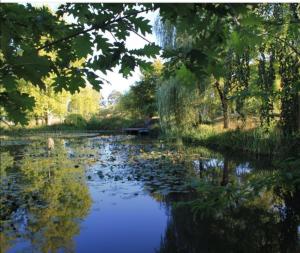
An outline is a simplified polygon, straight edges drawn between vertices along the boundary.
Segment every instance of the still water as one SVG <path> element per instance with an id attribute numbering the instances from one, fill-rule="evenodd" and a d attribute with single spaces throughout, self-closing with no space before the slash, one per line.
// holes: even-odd
<path id="1" fill-rule="evenodd" d="M 2 140 L 1 145 L 1 194 L 0 199 L 1 215 L 0 240 L 1 252 L 93 252 L 116 253 L 143 253 L 166 252 L 170 253 L 227 252 L 299 252 L 300 177 L 298 169 L 279 170 L 270 166 L 270 161 L 253 159 L 214 152 L 202 147 L 190 147 L 130 136 L 51 136 L 49 148 L 49 136 L 35 136 L 21 140 Z"/>

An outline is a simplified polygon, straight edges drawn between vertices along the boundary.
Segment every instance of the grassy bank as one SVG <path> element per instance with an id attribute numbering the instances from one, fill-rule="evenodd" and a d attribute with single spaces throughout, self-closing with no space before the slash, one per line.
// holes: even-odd
<path id="1" fill-rule="evenodd" d="M 212 126 L 202 125 L 199 127 L 191 131 L 185 131 L 182 136 L 183 142 L 208 146 L 216 149 L 247 153 L 258 156 L 268 156 L 272 157 L 276 156 L 285 158 L 286 159 L 299 159 L 300 149 L 300 134 L 284 138 L 278 129 L 274 128 L 268 131 L 268 132 L 260 128 L 256 128 L 244 130 L 239 129 L 233 130 L 221 130 Z"/>
<path id="2" fill-rule="evenodd" d="M 0 126 L 0 135 L 11 135 L 9 136 L 28 134 L 35 134 L 52 132 L 56 133 L 65 132 L 91 132 L 116 133 L 121 133 L 123 128 L 134 127 L 144 127 L 144 121 L 140 119 L 122 117 L 120 116 L 114 116 L 102 118 L 91 118 L 90 120 L 86 120 L 83 118 L 78 116 L 69 118 L 63 123 L 56 124 L 50 125 L 30 126 L 24 127 L 19 125 L 17 126 Z M 160 129 L 159 130 L 159 125 L 156 124 L 151 127 L 151 132 L 156 137 Z"/>

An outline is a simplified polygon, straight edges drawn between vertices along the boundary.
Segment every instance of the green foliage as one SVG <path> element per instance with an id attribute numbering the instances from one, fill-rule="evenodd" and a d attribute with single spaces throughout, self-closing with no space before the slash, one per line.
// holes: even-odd
<path id="1" fill-rule="evenodd" d="M 300 127 L 300 72 L 299 63 L 300 65 L 299 55 L 288 53 L 284 47 L 279 53 L 281 60 L 279 64 L 279 71 L 281 79 L 281 124 L 286 135 L 290 135 L 298 131 Z"/>
<path id="2" fill-rule="evenodd" d="M 163 71 L 163 67 L 162 63 L 158 60 L 157 60 L 152 63 L 152 68 L 148 70 L 143 72 L 143 76 L 141 81 L 135 83 L 135 85 L 131 86 L 130 90 L 120 98 L 120 100 L 117 106 L 117 109 L 124 112 L 128 114 L 132 117 L 136 117 L 140 118 L 151 117 L 157 114 L 156 91 L 159 85 L 162 71 Z"/>
<path id="3" fill-rule="evenodd" d="M 0 103 L 1 107 L 0 109 L 1 113 L 1 119 L 4 115 L 5 116 L 10 120 L 23 124 L 27 122 L 26 115 L 26 111 L 28 110 L 32 110 L 32 109 L 34 105 L 34 98 L 25 93 L 23 93 L 16 91 L 12 91 L 14 92 L 2 92 L 1 95 Z"/>
<path id="4" fill-rule="evenodd" d="M 278 122 L 276 116 L 280 115 L 280 123 L 284 136 L 291 136 L 299 130 L 300 123 L 299 102 L 299 4 L 201 4 L 197 3 L 179 4 L 108 4 L 104 3 L 76 4 L 70 3 L 61 5 L 55 13 L 44 7 L 40 8 L 22 4 L 5 4 L 0 7 L 1 20 L 0 85 L 1 113 L 6 117 L 17 122 L 26 123 L 26 116 L 41 115 L 49 112 L 64 116 L 63 107 L 55 108 L 52 103 L 55 92 L 69 92 L 76 95 L 71 98 L 72 113 L 79 113 L 91 118 L 99 109 L 91 100 L 96 100 L 97 94 L 89 93 L 84 106 L 77 92 L 82 91 L 88 82 L 96 91 L 100 89 L 104 80 L 97 75 L 96 69 L 105 74 L 119 65 L 123 77 L 128 77 L 138 66 L 144 69 L 142 80 L 136 83 L 126 95 L 121 98 L 118 109 L 128 116 L 140 118 L 159 112 L 163 128 L 179 132 L 186 128 L 192 128 L 200 122 L 214 122 L 222 115 L 225 129 L 229 127 L 229 119 L 234 115 L 238 115 L 245 127 L 247 117 L 252 116 L 259 117 L 266 131 Z M 163 50 L 164 68 L 157 74 L 146 60 L 160 53 L 160 47 L 152 43 L 146 44 L 143 48 L 131 49 L 126 48 L 125 43 L 131 32 L 141 36 L 151 33 L 150 22 L 142 14 L 159 8 L 159 18 L 154 26 Z M 40 101 L 26 89 L 19 89 L 18 82 L 24 82 L 23 86 L 34 87 L 49 97 L 48 106 L 42 106 Z M 64 17 L 72 17 L 72 22 L 67 23 Z M 33 107 L 33 96 L 38 106 Z M 33 109 L 34 113 L 27 113 Z"/>
<path id="5" fill-rule="evenodd" d="M 62 118 L 67 114 L 67 102 L 70 96 L 71 95 L 64 91 L 59 93 L 55 93 L 54 89 L 52 86 L 53 82 L 53 77 L 49 77 L 44 79 L 45 87 L 42 89 L 31 84 L 26 82 L 27 81 L 22 80 L 18 82 L 19 86 L 19 90 L 28 94 L 35 100 L 34 106 L 31 110 L 26 112 L 27 119 L 33 119 L 37 121 L 39 119 L 45 119 L 47 122 L 50 115 L 51 114 L 57 117 Z"/>
<path id="6" fill-rule="evenodd" d="M 289 135 L 299 130 L 299 96 L 298 92 L 299 66 L 299 51 L 295 45 L 299 45 L 299 4 L 241 4 L 237 5 L 225 4 L 187 4 L 184 9 L 182 5 L 175 6 L 167 5 L 160 5 L 160 18 L 156 30 L 164 50 L 163 56 L 167 62 L 165 78 L 171 78 L 176 75 L 179 67 L 183 64 L 197 77 L 199 82 L 203 84 L 203 80 L 210 80 L 209 86 L 215 86 L 218 92 L 224 120 L 224 128 L 228 127 L 229 118 L 233 105 L 243 121 L 245 121 L 247 111 L 245 101 L 253 98 L 261 100 L 261 121 L 263 125 L 269 125 L 276 114 L 275 109 L 281 109 L 281 125 L 285 135 Z M 281 101 L 281 107 L 278 101 L 278 88 L 274 84 L 280 75 L 282 84 Z M 257 88 L 254 93 L 248 89 L 254 85 L 255 79 Z M 253 69 L 258 66 L 258 71 Z M 287 55 L 291 59 L 285 59 Z"/>
<path id="7" fill-rule="evenodd" d="M 197 143 L 206 145 L 224 150 L 231 150 L 254 154 L 257 155 L 264 155 L 272 157 L 279 154 L 286 155 L 292 151 L 290 150 L 288 151 L 283 148 L 282 134 L 280 130 L 275 127 L 266 132 L 264 128 L 260 128 L 247 130 L 230 130 L 225 132 L 217 131 L 214 127 L 210 126 L 201 125 L 199 128 L 185 133 L 183 138 L 188 142 Z M 297 143 L 297 140 L 292 141 Z"/>
<path id="8" fill-rule="evenodd" d="M 158 108 L 161 124 L 163 129 L 174 133 L 182 131 L 184 129 L 191 128 L 199 119 L 199 115 L 196 109 L 198 100 L 197 87 L 195 87 L 195 76 L 188 70 L 183 66 L 178 71 L 176 76 L 170 79 L 163 82 L 159 87 L 157 93 L 157 98 Z"/>
<path id="9" fill-rule="evenodd" d="M 262 98 L 261 117 L 261 121 L 262 125 L 265 124 L 270 125 L 272 118 L 273 111 L 274 89 L 275 74 L 274 65 L 274 49 L 273 49 L 268 53 L 270 58 L 269 62 L 269 66 L 266 66 L 266 58 L 264 53 L 264 49 L 261 49 L 259 64 L 259 68 L 258 73 L 259 77 L 258 81 L 260 85 L 262 93 Z"/>
<path id="10" fill-rule="evenodd" d="M 19 4 L 2 4 L 0 8 L 1 38 L 0 63 L 0 82 L 1 86 L 0 91 L 1 108 L 6 111 L 8 117 L 16 122 L 26 123 L 25 111 L 33 108 L 33 100 L 29 99 L 27 95 L 16 92 L 14 87 L 16 82 L 21 79 L 42 89 L 46 86 L 43 81 L 48 75 L 55 73 L 56 77 L 51 85 L 55 91 L 69 91 L 73 93 L 84 87 L 86 77 L 96 90 L 100 90 L 103 80 L 95 74 L 96 69 L 104 73 L 121 64 L 121 73 L 126 77 L 134 70 L 138 62 L 145 67 L 149 65 L 143 56 L 154 57 L 158 52 L 158 47 L 152 44 L 136 51 L 125 48 L 125 42 L 131 31 L 144 34 L 151 32 L 151 27 L 148 20 L 138 15 L 157 7 L 139 4 L 111 4 L 95 3 L 93 4 L 63 4 L 59 6 L 57 11 L 53 14 L 47 7 L 35 7 L 29 4 L 25 5 Z M 82 58 L 86 59 L 80 66 L 74 66 L 73 63 Z M 71 17 L 77 22 L 65 22 L 67 16 Z M 113 42 L 108 38 L 111 34 L 117 41 Z"/>
<path id="11" fill-rule="evenodd" d="M 67 116 L 65 120 L 65 124 L 75 126 L 80 128 L 84 128 L 85 127 L 87 123 L 85 119 L 84 119 L 82 115 L 78 114 L 71 114 Z"/>
<path id="12" fill-rule="evenodd" d="M 110 130 L 115 131 L 115 130 L 119 132 L 120 131 L 124 128 L 131 127 L 139 121 L 140 120 L 127 118 L 123 116 L 110 116 L 112 117 L 102 118 L 98 119 L 97 128 L 95 129 L 104 130 Z"/>
<path id="13" fill-rule="evenodd" d="M 79 114 L 86 119 L 90 119 L 91 117 L 99 112 L 100 108 L 100 93 L 88 86 L 84 88 L 79 89 L 81 90 L 80 91 L 71 96 L 68 106 L 68 109 L 70 113 L 74 113 Z"/>

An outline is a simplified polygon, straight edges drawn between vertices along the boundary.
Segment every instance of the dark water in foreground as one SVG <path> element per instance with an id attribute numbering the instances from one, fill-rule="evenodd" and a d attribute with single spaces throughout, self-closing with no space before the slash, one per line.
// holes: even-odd
<path id="1" fill-rule="evenodd" d="M 226 252 L 300 252 L 299 242 L 300 208 L 300 176 L 299 169 L 281 170 L 271 168 L 268 161 L 251 160 L 240 155 L 234 157 L 210 151 L 202 147 L 190 147 L 174 145 L 167 145 L 156 140 L 140 139 L 131 136 L 105 136 L 83 137 L 54 137 L 54 149 L 47 151 L 47 137 L 32 137 L 30 141 L 2 142 L 1 150 L 0 241 L 0 252 L 81 252 L 132 253 L 162 252 L 173 253 Z"/>

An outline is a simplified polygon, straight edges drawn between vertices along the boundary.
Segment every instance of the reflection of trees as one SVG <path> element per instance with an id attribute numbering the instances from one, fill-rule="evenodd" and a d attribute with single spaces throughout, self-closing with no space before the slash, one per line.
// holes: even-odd
<path id="1" fill-rule="evenodd" d="M 300 241 L 298 227 L 300 224 L 300 175 L 299 177 L 300 172 L 298 172 L 298 177 L 295 177 L 295 181 L 298 180 L 296 184 L 289 184 L 289 187 L 291 187 L 294 189 L 287 189 L 282 185 L 275 188 L 275 193 L 284 200 L 285 206 L 281 210 L 281 224 L 280 222 L 281 235 L 279 239 L 281 244 L 281 252 L 289 252 L 285 246 L 286 245 L 298 245 L 299 246 L 298 250 L 300 251 Z M 288 174 L 289 177 L 295 175 L 293 174 Z M 295 251 L 296 253 L 296 248 Z"/>
<path id="2" fill-rule="evenodd" d="M 58 141 L 55 144 L 55 149 L 49 153 L 45 147 L 45 142 L 41 145 L 35 143 L 31 146 L 27 146 L 24 158 L 5 170 L 7 174 L 11 176 L 11 182 L 8 180 L 2 182 L 4 193 L 0 203 L 4 205 L 4 213 L 1 213 L 1 220 L 3 224 L 0 247 L 8 249 L 9 244 L 13 245 L 13 240 L 19 237 L 29 240 L 33 248 L 40 252 L 54 252 L 61 248 L 67 251 L 72 251 L 73 247 L 72 239 L 79 231 L 79 225 L 78 220 L 86 216 L 91 204 L 91 199 L 89 195 L 88 189 L 84 182 L 85 176 L 83 168 L 79 166 L 76 159 L 68 159 L 65 149 L 62 142 Z M 15 187 L 11 190 L 9 186 L 13 184 Z"/>
<path id="3" fill-rule="evenodd" d="M 11 190 L 11 186 L 13 182 L 12 178 L 9 176 L 8 172 L 14 164 L 14 160 L 8 151 L 5 152 L 1 150 L 0 169 L 0 187 L 1 191 L 0 196 L 0 250 L 4 252 L 9 248 L 9 240 L 11 239 L 15 239 L 17 238 L 16 233 L 12 232 L 8 238 L 8 235 L 2 230 L 4 230 L 7 224 L 5 223 L 3 218 L 7 216 L 8 210 L 10 210 L 14 209 L 14 208 L 13 204 L 8 201 L 10 197 L 9 193 Z"/>
<path id="4" fill-rule="evenodd" d="M 297 252 L 299 243 L 297 227 L 300 223 L 299 219 L 300 215 L 300 190 L 299 183 L 300 176 L 298 172 L 288 172 L 272 170 L 263 170 L 265 164 L 263 160 L 248 160 L 242 157 L 233 157 L 228 155 L 216 157 L 207 150 L 186 147 L 185 153 L 199 155 L 192 157 L 193 163 L 186 161 L 185 166 L 194 166 L 195 171 L 198 176 L 197 191 L 192 198 L 181 200 L 180 204 L 169 208 L 171 217 L 163 240 L 159 252 L 181 253 L 216 252 Z M 168 196 L 164 199 L 167 203 Z"/>
<path id="5" fill-rule="evenodd" d="M 207 184 L 200 189 L 202 190 L 201 197 L 196 201 L 184 202 L 172 208 L 171 216 L 165 236 L 162 242 L 159 252 L 164 253 L 170 252 L 171 253 L 221 252 L 298 252 L 299 248 L 299 241 L 297 227 L 300 221 L 300 205 L 299 201 L 300 193 L 300 172 L 273 172 L 263 178 L 261 174 L 252 177 L 245 186 L 238 187 L 229 184 L 226 186 L 215 186 Z"/>

